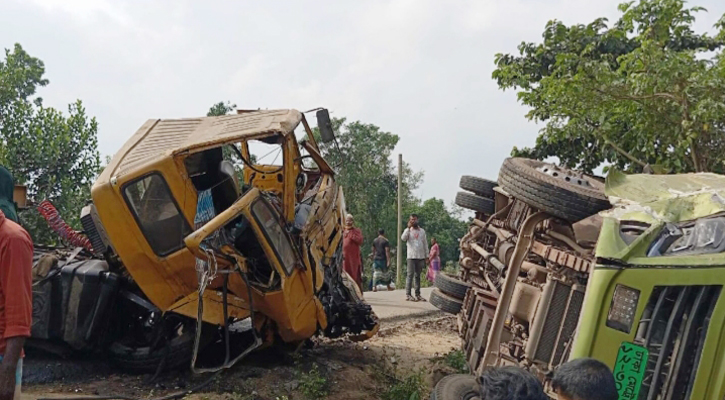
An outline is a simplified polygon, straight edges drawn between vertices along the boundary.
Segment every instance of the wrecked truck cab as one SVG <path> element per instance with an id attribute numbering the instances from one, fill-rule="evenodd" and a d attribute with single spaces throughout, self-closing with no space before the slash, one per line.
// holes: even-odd
<path id="1" fill-rule="evenodd" d="M 295 110 L 241 112 L 227 116 L 166 120 L 149 120 L 132 136 L 106 167 L 92 188 L 93 205 L 84 212 L 84 228 L 97 253 L 115 261 L 145 302 L 148 311 L 184 317 L 224 328 L 229 321 L 253 317 L 255 328 L 268 342 L 277 336 L 286 342 L 301 342 L 318 332 L 334 337 L 346 334 L 367 338 L 376 332 L 379 324 L 372 310 L 350 286 L 342 269 L 342 227 L 345 211 L 343 189 L 336 183 L 333 171 L 321 156 L 313 134 L 303 114 Z M 249 148 L 258 143 L 278 147 L 282 164 L 268 165 L 254 159 Z M 301 126 L 306 139 L 299 144 L 294 131 Z"/>
<path id="2" fill-rule="evenodd" d="M 622 398 L 721 399 L 725 394 L 725 350 L 725 301 L 722 290 L 725 280 L 725 176 L 708 173 L 672 175 L 627 175 L 614 171 L 607 178 L 606 193 L 612 201 L 613 209 L 602 214 L 603 223 L 596 249 L 596 264 L 590 279 L 581 313 L 587 317 L 581 320 L 572 348 L 571 358 L 592 357 L 602 360 L 612 368 Z"/>
<path id="3" fill-rule="evenodd" d="M 725 333 L 725 300 L 721 297 L 725 278 L 725 176 L 713 174 L 654 175 L 628 175 L 612 170 L 604 182 L 580 173 L 538 161 L 512 158 L 504 161 L 497 182 L 466 179 L 466 190 L 501 184 L 499 188 L 475 194 L 491 204 L 489 215 L 480 211 L 461 243 L 461 275 L 437 282 L 430 301 L 458 317 L 459 332 L 470 370 L 477 374 L 492 366 L 517 365 L 539 376 L 551 398 L 557 398 L 551 387 L 551 376 L 560 365 L 574 358 L 594 357 L 612 368 L 620 399 L 722 399 L 725 394 Z"/>

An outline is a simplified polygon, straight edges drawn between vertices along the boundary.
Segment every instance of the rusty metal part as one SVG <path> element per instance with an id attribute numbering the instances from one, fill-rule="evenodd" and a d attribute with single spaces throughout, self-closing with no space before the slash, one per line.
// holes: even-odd
<path id="1" fill-rule="evenodd" d="M 497 258 L 487 251 L 480 246 L 474 243 L 470 243 L 470 247 L 474 250 L 490 263 L 493 266 L 500 271 L 504 270 L 506 266 Z"/>
<path id="2" fill-rule="evenodd" d="M 534 210 L 528 205 L 520 200 L 514 199 L 511 204 L 511 208 L 505 220 L 505 226 L 510 230 L 514 231 L 518 231 L 522 224 L 526 219 Z"/>
<path id="3" fill-rule="evenodd" d="M 523 223 L 519 232 L 517 244 L 505 279 L 503 290 L 499 298 L 499 303 L 495 313 L 487 343 L 482 365 L 487 366 L 494 365 L 499 355 L 501 338 L 504 325 L 517 279 L 521 266 L 531 247 L 534 242 L 533 234 L 536 227 L 539 223 L 550 217 L 547 213 L 537 212 L 528 217 Z"/>
<path id="4" fill-rule="evenodd" d="M 498 257 L 503 263 L 507 264 L 510 262 L 513 252 L 515 248 L 515 244 L 510 242 L 501 242 L 498 247 L 497 251 Z"/>
<path id="5" fill-rule="evenodd" d="M 563 250 L 555 248 L 554 246 L 544 244 L 540 242 L 536 241 L 531 248 L 531 252 L 549 261 L 566 267 L 582 273 L 590 273 L 592 269 L 592 262 L 591 260 Z"/>
<path id="6" fill-rule="evenodd" d="M 473 224 L 482 228 L 484 228 L 475 235 L 473 235 L 471 239 L 475 241 L 479 239 L 483 233 L 485 233 L 487 229 L 491 224 L 493 222 L 497 220 L 501 219 L 502 216 L 508 215 L 511 208 L 511 204 L 507 204 L 507 205 L 498 211 L 493 214 L 484 222 L 479 219 L 475 218 L 474 217 Z"/>
<path id="7" fill-rule="evenodd" d="M 512 233 L 504 229 L 494 226 L 490 225 L 485 229 L 489 232 L 495 234 L 497 238 L 501 241 L 507 241 L 511 239 L 514 235 L 514 233 Z"/>
<path id="8" fill-rule="evenodd" d="M 518 281 L 515 286 L 511 302 L 509 309 L 509 313 L 519 320 L 529 322 L 533 321 L 535 316 L 538 302 L 541 295 L 541 290 L 537 287 L 529 284 L 522 281 Z"/>
<path id="9" fill-rule="evenodd" d="M 525 354 L 532 359 L 541 337 L 542 330 L 545 322 L 545 318 L 539 316 L 533 319 L 529 332 L 529 335 L 525 350 Z M 542 306 L 537 311 L 537 313 L 545 314 L 547 312 L 552 300 L 554 289 L 554 285 L 552 280 L 549 280 L 542 291 L 539 302 Z"/>
<path id="10" fill-rule="evenodd" d="M 552 230 L 548 230 L 546 234 L 557 240 L 558 240 L 566 244 L 573 249 L 579 253 L 584 254 L 589 254 L 590 252 L 585 249 L 578 244 L 572 239 L 558 232 Z"/>

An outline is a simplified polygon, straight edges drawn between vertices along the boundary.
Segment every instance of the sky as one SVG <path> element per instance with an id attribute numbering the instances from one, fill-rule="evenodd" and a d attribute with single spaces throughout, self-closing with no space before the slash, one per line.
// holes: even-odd
<path id="1" fill-rule="evenodd" d="M 11 48 L 17 41 L 33 56 L 43 59 L 50 84 L 38 92 L 46 105 L 65 110 L 75 99 L 82 99 L 88 113 L 99 121 L 99 149 L 102 155 L 112 155 L 147 119 L 202 116 L 216 102 L 228 100 L 245 109 L 295 108 L 302 111 L 322 106 L 328 108 L 333 116 L 374 124 L 401 137 L 393 158 L 400 152 L 413 169 L 424 171 L 424 182 L 416 193 L 423 198 L 438 197 L 450 203 L 456 195 L 460 175 L 473 175 L 496 180 L 499 166 L 514 146 L 532 146 L 540 127 L 525 118 L 526 108 L 517 103 L 515 91 L 500 91 L 492 77 L 495 53 L 513 53 L 521 41 L 539 42 L 546 22 L 555 18 L 568 24 L 587 23 L 598 17 L 617 18 L 619 0 L 468 0 L 314 1 L 255 1 L 0 0 L 0 48 Z M 723 0 L 700 0 L 689 4 L 706 7 L 710 12 L 698 14 L 697 30 L 708 30 L 725 11 Z"/>

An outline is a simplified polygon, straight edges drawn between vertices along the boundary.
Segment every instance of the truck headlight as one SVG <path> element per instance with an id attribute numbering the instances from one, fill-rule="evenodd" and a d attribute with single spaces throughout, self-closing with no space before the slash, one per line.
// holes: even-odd
<path id="1" fill-rule="evenodd" d="M 607 326 L 625 333 L 630 333 L 634 320 L 640 294 L 639 290 L 618 284 L 615 288 L 610 307 L 606 323 Z"/>

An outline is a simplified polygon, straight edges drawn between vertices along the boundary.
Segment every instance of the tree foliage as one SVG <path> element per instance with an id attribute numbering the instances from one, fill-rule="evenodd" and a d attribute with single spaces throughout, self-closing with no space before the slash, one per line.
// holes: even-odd
<path id="1" fill-rule="evenodd" d="M 353 215 L 358 226 L 362 229 L 364 237 L 363 253 L 367 254 L 379 228 L 384 229 L 392 247 L 396 247 L 397 201 L 397 165 L 392 164 L 392 153 L 399 140 L 397 135 L 380 130 L 377 126 L 356 121 L 348 124 L 344 118 L 333 118 L 332 123 L 338 144 L 320 143 L 322 153 L 327 162 L 337 170 L 337 181 L 343 188 L 348 213 Z M 422 173 L 413 171 L 406 163 L 403 173 L 403 199 L 404 207 L 414 206 L 417 201 L 413 193 L 422 180 Z"/>
<path id="2" fill-rule="evenodd" d="M 518 55 L 498 54 L 495 60 L 497 67 L 492 75 L 501 89 L 518 89 L 518 101 L 531 108 L 527 118 L 545 123 L 533 148 L 514 149 L 512 155 L 543 159 L 556 155 L 565 166 L 579 168 L 589 172 L 605 163 L 626 171 L 640 171 L 646 165 L 660 165 L 670 172 L 687 172 L 702 171 L 725 172 L 722 155 L 725 150 L 725 59 L 721 52 L 725 39 L 725 15 L 716 25 L 718 32 L 714 35 L 694 32 L 692 28 L 699 7 L 686 8 L 683 0 L 643 0 L 620 5 L 621 17 L 610 27 L 603 17 L 587 25 L 567 26 L 558 21 L 550 21 L 544 30 L 542 43 L 521 43 Z"/>
<path id="3" fill-rule="evenodd" d="M 393 162 L 392 153 L 400 138 L 396 135 L 382 130 L 377 126 L 357 121 L 348 123 L 344 118 L 333 118 L 332 124 L 338 143 L 321 144 L 321 150 L 327 162 L 337 170 L 337 180 L 344 189 L 347 211 L 353 215 L 364 236 L 363 255 L 368 254 L 380 228 L 384 229 L 393 249 L 397 246 L 397 165 Z M 434 236 L 439 240 L 443 260 L 458 260 L 458 241 L 465 233 L 466 227 L 457 211 L 448 209 L 440 199 L 429 199 L 423 202 L 413 194 L 422 181 L 423 173 L 412 170 L 408 164 L 403 164 L 403 196 L 404 224 L 407 223 L 408 215 L 413 212 L 419 214 L 419 218 L 429 237 Z"/>
<path id="4" fill-rule="evenodd" d="M 237 108 L 236 104 L 232 104 L 232 103 L 228 101 L 226 102 L 219 102 L 211 106 L 207 113 L 207 116 L 220 116 L 228 114 L 233 112 Z"/>
<path id="5" fill-rule="evenodd" d="M 45 68 L 42 61 L 29 55 L 18 43 L 13 50 L 5 49 L 5 61 L 0 62 L 0 163 L 8 168 L 13 174 L 17 183 L 28 185 L 29 200 L 36 204 L 45 199 L 50 200 L 70 225 L 79 228 L 80 210 L 90 198 L 90 187 L 99 172 L 100 159 L 97 147 L 97 121 L 88 117 L 80 100 L 69 105 L 67 115 L 55 109 L 43 106 L 41 97 L 33 98 L 38 87 L 47 86 L 48 80 L 43 78 Z M 36 242 L 53 244 L 59 240 L 38 213 L 31 209 L 21 214 L 21 221 Z"/>

